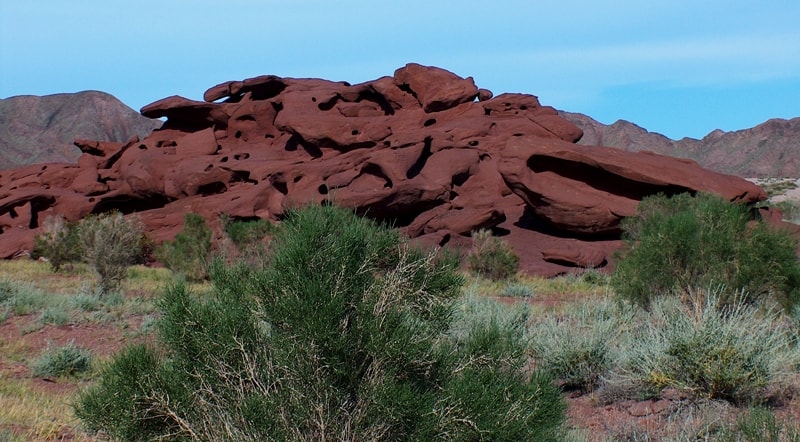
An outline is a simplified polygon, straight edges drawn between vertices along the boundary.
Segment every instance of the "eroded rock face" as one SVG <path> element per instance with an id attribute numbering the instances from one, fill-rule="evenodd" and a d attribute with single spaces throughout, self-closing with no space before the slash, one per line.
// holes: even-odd
<path id="1" fill-rule="evenodd" d="M 522 257 L 522 270 L 550 276 L 577 267 L 601 267 L 608 264 L 611 252 L 619 246 L 620 220 L 635 213 L 636 204 L 645 196 L 657 193 L 712 192 L 746 204 L 766 199 L 764 191 L 747 181 L 702 169 L 694 162 L 657 155 L 575 144 L 583 132 L 529 94 L 493 94 L 443 69 L 410 64 L 387 77 L 360 84 L 267 76 L 221 84 L 206 91 L 203 102 L 169 96 L 142 109 L 142 114 L 151 118 L 167 117 L 165 125 L 143 140 L 135 138 L 125 143 L 75 141 L 84 153 L 76 164 L 40 165 L 0 172 L 0 257 L 10 257 L 30 249 L 41 220 L 58 213 L 72 220 L 113 209 L 138 214 L 156 241 L 172 238 L 180 230 L 185 211 L 203 214 L 218 229 L 218 217 L 281 219 L 288 208 L 329 200 L 403 229 L 410 237 L 429 244 L 468 246 L 470 231 L 490 227 L 508 240 Z"/>

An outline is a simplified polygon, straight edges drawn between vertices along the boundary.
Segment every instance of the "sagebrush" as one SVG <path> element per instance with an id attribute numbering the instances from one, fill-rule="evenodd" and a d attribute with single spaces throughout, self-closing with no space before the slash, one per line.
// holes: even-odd
<path id="1" fill-rule="evenodd" d="M 84 259 L 98 277 L 98 284 L 102 293 L 108 293 L 118 289 L 122 281 L 126 276 L 128 267 L 133 264 L 141 257 L 144 243 L 144 227 L 136 216 L 125 217 L 121 212 L 111 212 L 102 214 L 89 216 L 81 222 L 78 235 Z"/>
<path id="2" fill-rule="evenodd" d="M 402 242 L 397 232 L 377 225 L 346 210 L 325 206 L 291 211 L 274 240 L 274 253 L 263 266 L 227 265 L 214 260 L 210 271 L 214 297 L 200 301 L 181 284 L 168 289 L 160 303 L 159 348 L 138 345 L 124 350 L 103 369 L 98 384 L 81 394 L 75 411 L 89 428 L 126 440 L 466 440 L 560 440 L 565 407 L 559 392 L 547 376 L 525 372 L 525 344 L 521 334 L 525 315 L 510 323 L 495 320 L 473 321 L 467 327 L 455 312 L 461 281 L 454 257 L 418 251 Z"/>

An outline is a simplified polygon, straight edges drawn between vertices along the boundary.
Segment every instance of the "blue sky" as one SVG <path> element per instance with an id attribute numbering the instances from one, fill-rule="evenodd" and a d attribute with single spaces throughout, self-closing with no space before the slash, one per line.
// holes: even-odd
<path id="1" fill-rule="evenodd" d="M 496 93 L 519 92 L 537 95 L 543 104 L 589 115 L 607 124 L 622 118 L 673 138 L 700 137 L 715 129 L 736 130 L 752 126 L 771 118 L 800 117 L 800 0 L 682 0 L 620 1 L 572 0 L 541 2 L 533 0 L 439 0 L 391 2 L 359 0 L 322 1 L 282 0 L 174 0 L 100 1 L 29 0 L 0 2 L 0 97 L 38 95 L 94 89 L 112 93 L 134 109 L 174 93 L 199 100 L 204 90 L 218 83 L 264 74 L 344 80 L 355 83 L 388 75 L 408 62 L 440 66 L 464 77 L 472 76 L 478 85 Z"/>

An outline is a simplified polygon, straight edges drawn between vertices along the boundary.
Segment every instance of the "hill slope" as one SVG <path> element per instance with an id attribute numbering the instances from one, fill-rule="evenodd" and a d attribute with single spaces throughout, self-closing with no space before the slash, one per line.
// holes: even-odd
<path id="1" fill-rule="evenodd" d="M 587 145 L 611 146 L 630 151 L 650 151 L 666 155 L 692 159 L 704 167 L 720 172 L 745 177 L 761 178 L 772 177 L 800 177 L 800 118 L 785 119 L 771 119 L 752 128 L 737 131 L 725 132 L 718 130 L 712 132 L 700 140 L 689 138 L 678 140 L 672 140 L 660 134 L 651 132 L 627 121 L 620 120 L 610 125 L 605 125 L 583 114 L 564 112 L 559 114 L 579 127 L 585 132 L 578 144 Z"/>
<path id="2" fill-rule="evenodd" d="M 96 91 L 83 92 L 59 94 L 44 96 L 16 96 L 0 100 L 0 169 L 8 169 L 22 165 L 44 162 L 74 162 L 82 152 L 72 144 L 76 138 L 84 138 L 117 141 L 124 141 L 135 135 L 144 137 L 163 122 L 144 117 L 109 94 Z"/>

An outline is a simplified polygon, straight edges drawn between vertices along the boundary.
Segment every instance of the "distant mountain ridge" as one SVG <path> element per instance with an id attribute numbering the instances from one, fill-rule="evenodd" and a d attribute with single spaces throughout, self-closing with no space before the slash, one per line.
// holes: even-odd
<path id="1" fill-rule="evenodd" d="M 771 119 L 752 128 L 728 132 L 717 130 L 713 131 L 701 139 L 685 138 L 678 140 L 673 140 L 657 133 L 651 132 L 628 121 L 620 120 L 610 125 L 605 125 L 583 114 L 562 111 L 560 114 L 584 131 L 584 135 L 578 144 L 616 147 L 629 151 L 650 151 L 671 156 L 692 159 L 704 167 L 720 172 L 750 178 L 785 177 L 800 178 L 800 118 L 786 119 Z"/>
<path id="2" fill-rule="evenodd" d="M 0 100 L 0 170 L 40 162 L 75 162 L 80 155 L 80 150 L 72 144 L 76 138 L 123 142 L 135 135 L 143 138 L 163 123 L 159 120 L 148 119 L 111 95 L 98 90 L 42 96 L 17 96 Z M 608 126 L 582 114 L 561 111 L 560 115 L 582 129 L 584 134 L 578 144 L 616 147 L 629 151 L 650 151 L 671 156 L 692 159 L 704 167 L 720 172 L 750 178 L 785 177 L 800 177 L 800 118 L 769 120 L 752 128 L 728 132 L 716 130 L 699 140 L 690 138 L 674 140 L 622 119 Z"/>
<path id="3" fill-rule="evenodd" d="M 124 141 L 134 136 L 144 137 L 161 125 L 162 121 L 145 118 L 110 94 L 97 91 L 83 91 L 85 92 L 57 94 L 44 96 L 16 96 L 0 100 L 0 169 L 8 169 L 23 165 L 44 162 L 75 162 L 82 152 L 72 144 L 76 138 L 84 138 L 109 141 Z"/>

